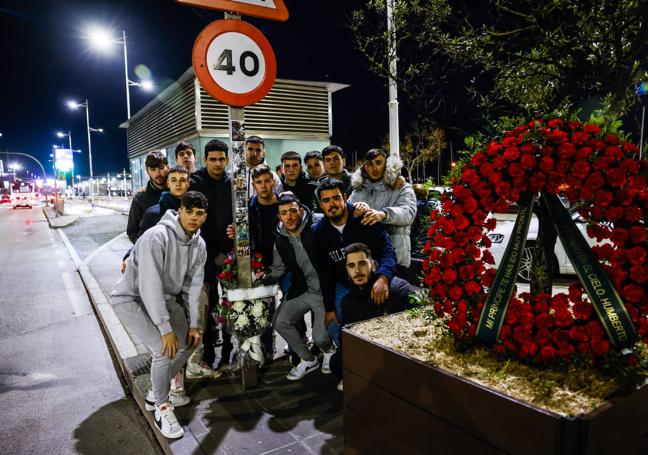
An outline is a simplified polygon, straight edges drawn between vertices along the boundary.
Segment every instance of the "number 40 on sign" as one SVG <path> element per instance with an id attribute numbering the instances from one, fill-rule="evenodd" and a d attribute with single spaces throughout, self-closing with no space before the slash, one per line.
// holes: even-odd
<path id="1" fill-rule="evenodd" d="M 273 85 L 276 77 L 276 62 L 274 53 L 269 43 L 263 34 L 250 24 L 239 20 L 219 20 L 208 25 L 199 35 L 195 42 L 192 55 L 193 67 L 202 86 L 210 95 L 222 102 L 231 106 L 241 107 L 255 103 L 264 97 Z"/>

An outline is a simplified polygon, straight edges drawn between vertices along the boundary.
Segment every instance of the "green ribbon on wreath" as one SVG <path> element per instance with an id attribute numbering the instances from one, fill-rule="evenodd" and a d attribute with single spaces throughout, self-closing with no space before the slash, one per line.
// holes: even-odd
<path id="1" fill-rule="evenodd" d="M 542 203 L 549 213 L 559 235 L 564 249 L 591 301 L 613 345 L 620 349 L 627 349 L 633 346 L 637 338 L 635 328 L 624 304 L 610 280 L 600 265 L 590 246 L 576 226 L 574 221 L 557 196 L 543 193 L 541 199 Z"/>
<path id="2" fill-rule="evenodd" d="M 476 338 L 486 344 L 495 344 L 503 323 L 506 310 L 515 286 L 522 256 L 526 243 L 528 231 L 533 212 L 533 207 L 537 194 L 530 192 L 525 192 L 518 202 L 519 210 L 511 236 L 484 304 L 476 332 Z"/>

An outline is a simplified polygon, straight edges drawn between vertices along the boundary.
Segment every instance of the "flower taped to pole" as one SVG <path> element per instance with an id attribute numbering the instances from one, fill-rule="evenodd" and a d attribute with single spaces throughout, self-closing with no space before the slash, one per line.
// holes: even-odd
<path id="1" fill-rule="evenodd" d="M 637 339 L 636 331 L 629 314 L 621 298 L 616 291 L 612 283 L 601 267 L 596 257 L 560 201 L 557 196 L 543 193 L 541 199 L 550 214 L 565 250 L 605 329 L 611 342 L 620 349 L 627 349 L 632 347 Z"/>
<path id="2" fill-rule="evenodd" d="M 535 193 L 527 192 L 521 196 L 519 203 L 520 207 L 516 221 L 512 232 L 512 236 L 508 244 L 482 311 L 478 325 L 476 337 L 484 343 L 491 345 L 496 342 L 503 323 L 507 307 L 514 289 L 520 264 L 525 246 L 535 200 Z"/>

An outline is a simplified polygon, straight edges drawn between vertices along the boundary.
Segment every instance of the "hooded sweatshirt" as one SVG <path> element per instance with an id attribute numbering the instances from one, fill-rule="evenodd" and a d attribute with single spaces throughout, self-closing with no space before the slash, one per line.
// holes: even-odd
<path id="1" fill-rule="evenodd" d="M 180 223 L 176 211 L 168 210 L 159 223 L 145 232 L 137 241 L 132 251 L 126 272 L 117 283 L 111 293 L 111 304 L 118 304 L 127 301 L 134 301 L 141 305 L 162 335 L 172 331 L 166 303 L 176 301 L 176 296 L 181 295 L 189 311 L 190 328 L 198 328 L 199 298 L 203 283 L 203 274 L 206 257 L 205 244 L 198 231 L 190 237 L 185 232 Z"/>
<path id="2" fill-rule="evenodd" d="M 160 196 L 159 203 L 148 208 L 145 212 L 140 223 L 139 231 L 137 237 L 138 238 L 146 231 L 158 223 L 166 211 L 170 209 L 177 211 L 180 208 L 181 200 L 171 195 L 170 191 L 163 191 Z"/>
<path id="3" fill-rule="evenodd" d="M 314 294 L 321 293 L 320 280 L 315 266 L 313 246 L 313 235 L 311 225 L 311 212 L 304 206 L 304 214 L 295 236 L 289 234 L 281 222 L 277 222 L 275 233 L 276 238 L 273 255 L 273 263 L 270 269 L 270 275 L 266 280 L 266 284 L 275 283 L 288 272 L 293 273 L 287 293 L 287 300 L 290 300 L 306 292 Z"/>
<path id="4" fill-rule="evenodd" d="M 400 175 L 402 161 L 396 155 L 390 155 L 386 162 L 386 167 L 383 177 L 374 183 L 369 179 L 362 166 L 353 173 L 352 182 L 353 191 L 347 200 L 351 203 L 365 202 L 373 209 L 385 212 L 387 216 L 382 222 L 387 228 L 395 249 L 399 266 L 409 267 L 411 259 L 410 227 L 414 221 L 417 209 L 415 194 L 411 185 L 406 183 L 398 189 L 394 189 L 392 185 Z"/>

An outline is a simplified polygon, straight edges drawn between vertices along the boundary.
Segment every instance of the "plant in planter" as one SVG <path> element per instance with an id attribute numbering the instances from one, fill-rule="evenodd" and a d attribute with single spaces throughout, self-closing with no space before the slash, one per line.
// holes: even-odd
<path id="1" fill-rule="evenodd" d="M 535 120 L 512 129 L 473 154 L 453 173 L 450 191 L 442 195 L 440 208 L 432 212 L 423 268 L 429 306 L 418 314 L 434 316 L 432 325 L 403 315 L 364 322 L 345 330 L 345 440 L 349 447 L 364 451 L 430 452 L 441 447 L 450 453 L 646 453 L 648 437 L 641 425 L 648 401 L 648 386 L 628 396 L 614 396 L 620 385 L 638 385 L 645 378 L 648 331 L 648 210 L 648 161 L 637 161 L 638 149 L 618 135 L 591 124 L 555 119 L 547 121 Z M 534 260 L 531 292 L 516 293 L 516 276 L 532 212 L 539 218 L 538 258 L 552 248 L 558 235 L 582 282 L 554 295 L 546 261 Z M 513 202 L 521 206 L 509 245 L 496 271 L 488 235 L 497 225 L 490 213 L 504 210 Z M 588 223 L 588 233 L 600 243 L 592 251 L 577 231 L 558 196 L 562 193 Z M 376 411 L 375 402 L 387 403 L 385 412 Z M 515 395 L 520 383 L 525 393 Z M 429 429 L 425 434 L 417 430 L 422 426 Z M 570 407 L 568 400 L 581 401 Z M 400 419 L 389 419 L 396 412 Z"/>

